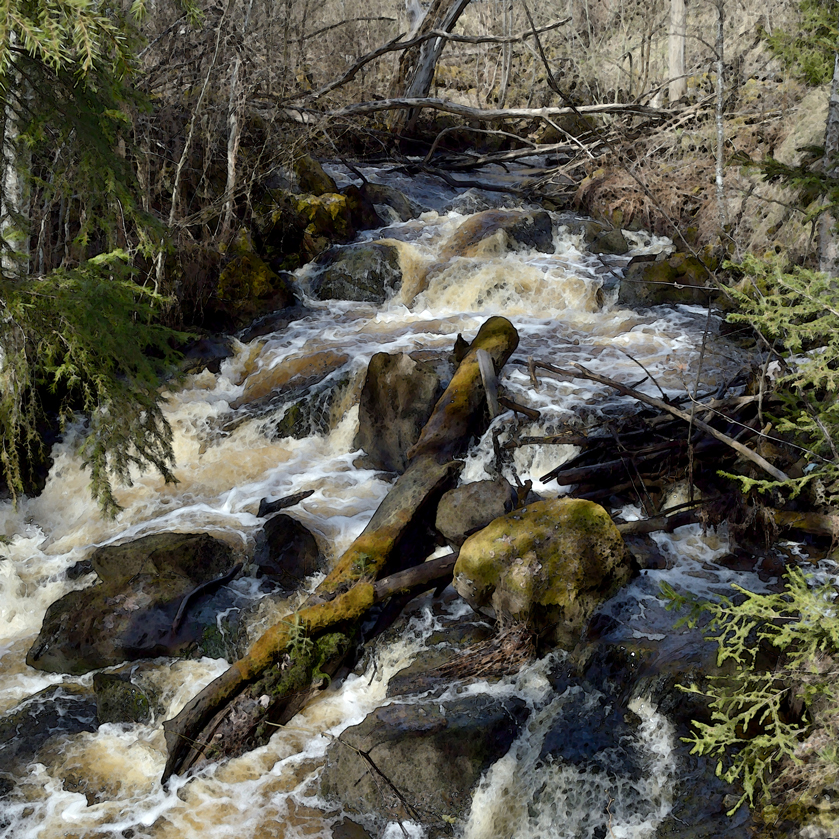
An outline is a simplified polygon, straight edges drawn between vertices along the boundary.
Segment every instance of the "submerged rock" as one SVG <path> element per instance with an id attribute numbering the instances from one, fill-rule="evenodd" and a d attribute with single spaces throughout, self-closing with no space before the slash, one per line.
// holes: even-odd
<path id="1" fill-rule="evenodd" d="M 595 503 L 579 499 L 560 498 L 534 503 L 499 518 L 464 541 L 454 572 L 454 585 L 460 595 L 476 609 L 490 604 L 499 618 L 528 624 L 538 633 L 551 627 L 556 643 L 569 648 L 578 641 L 589 618 L 597 607 L 629 580 L 636 567 L 607 511 Z"/>
<path id="2" fill-rule="evenodd" d="M 334 299 L 376 303 L 381 304 L 397 290 L 402 278 L 398 249 L 396 245 L 380 242 L 364 242 L 342 247 L 330 248 L 316 260 L 314 273 L 309 280 L 309 292 L 319 300 Z"/>
<path id="3" fill-rule="evenodd" d="M 96 697 L 96 705 L 99 724 L 112 723 L 147 723 L 151 718 L 152 709 L 149 696 L 125 674 L 109 673 L 95 673 L 93 679 L 93 687 Z"/>
<path id="4" fill-rule="evenodd" d="M 90 688 L 76 685 L 56 685 L 47 688 L 26 699 L 0 718 L 0 782 L 4 774 L 16 779 L 26 775 L 25 767 L 37 759 L 38 754 L 52 737 L 95 731 L 99 725 L 95 698 Z"/>
<path id="5" fill-rule="evenodd" d="M 478 695 L 443 701 L 435 700 L 426 703 L 389 705 L 372 712 L 362 723 L 344 731 L 329 749 L 327 765 L 321 778 L 321 795 L 338 802 L 350 813 L 361 814 L 363 821 L 376 821 L 371 826 L 381 830 L 385 820 L 420 820 L 430 836 L 450 834 L 452 824 L 468 815 L 471 804 L 471 792 L 484 772 L 508 751 L 529 714 L 526 703 L 518 698 Z"/>
<path id="6" fill-rule="evenodd" d="M 359 427 L 354 442 L 354 447 L 364 449 L 365 455 L 359 462 L 364 467 L 403 473 L 407 465 L 407 451 L 417 440 L 443 390 L 442 379 L 431 364 L 416 361 L 406 354 L 377 353 L 370 360 L 359 403 Z"/>
<path id="7" fill-rule="evenodd" d="M 164 655 L 189 655 L 218 654 L 216 614 L 232 605 L 233 597 L 218 589 L 238 570 L 230 547 L 206 534 L 163 533 L 145 537 L 123 545 L 99 548 L 92 556 L 92 566 L 102 582 L 85 589 L 70 592 L 48 607 L 38 638 L 27 655 L 27 664 L 40 670 L 78 674 L 124 662 Z M 211 593 L 216 599 L 211 605 L 207 602 Z"/>

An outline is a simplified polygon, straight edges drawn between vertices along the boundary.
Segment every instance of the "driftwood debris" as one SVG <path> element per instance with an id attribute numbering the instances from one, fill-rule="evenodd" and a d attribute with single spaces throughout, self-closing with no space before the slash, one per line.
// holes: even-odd
<path id="1" fill-rule="evenodd" d="M 424 560 L 432 547 L 423 536 L 423 525 L 443 491 L 451 487 L 462 465 L 454 459 L 464 454 L 471 435 L 478 430 L 480 414 L 486 400 L 477 353 L 484 350 L 498 373 L 519 343 L 515 328 L 505 318 L 493 317 L 482 326 L 409 455 L 409 464 L 364 529 L 302 608 L 268 629 L 242 658 L 191 700 L 177 716 L 163 725 L 169 754 L 162 781 L 205 762 L 233 756 L 268 741 L 274 726 L 283 724 L 306 703 L 314 684 L 334 674 L 351 647 L 359 621 L 376 601 L 451 574 L 448 557 L 420 572 L 375 583 L 386 575 L 395 575 Z"/>

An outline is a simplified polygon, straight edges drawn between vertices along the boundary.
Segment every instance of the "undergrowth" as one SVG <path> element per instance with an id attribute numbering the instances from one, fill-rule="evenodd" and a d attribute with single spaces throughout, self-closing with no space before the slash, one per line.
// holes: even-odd
<path id="1" fill-rule="evenodd" d="M 815 782 L 816 778 L 835 777 L 838 764 L 835 736 L 825 737 L 823 747 L 805 747 L 805 740 L 815 729 L 834 728 L 833 713 L 839 704 L 833 662 L 839 651 L 839 619 L 836 602 L 837 592 L 832 584 L 814 585 L 799 568 L 790 568 L 782 593 L 758 594 L 735 585 L 736 596 L 704 601 L 680 594 L 662 582 L 668 609 L 689 609 L 679 623 L 694 626 L 707 619 L 704 635 L 718 644 L 717 663 L 726 674 L 708 677 L 707 685 L 682 686 L 685 691 L 704 696 L 709 704 L 710 722 L 694 721 L 694 732 L 684 740 L 692 746 L 691 752 L 717 759 L 716 774 L 728 783 L 740 785 L 742 792 L 730 815 L 744 802 L 765 808 L 779 789 L 807 764 L 807 775 Z M 799 787 L 795 792 L 799 798 L 807 792 Z"/>
<path id="2" fill-rule="evenodd" d="M 839 288 L 835 279 L 823 273 L 796 266 L 787 267 L 780 257 L 759 258 L 748 254 L 742 262 L 732 266 L 745 277 L 745 282 L 729 291 L 740 309 L 728 316 L 729 321 L 750 323 L 763 335 L 775 354 L 778 370 L 775 393 L 781 401 L 782 411 L 771 417 L 774 433 L 788 436 L 802 446 L 806 463 L 800 476 L 781 482 L 735 476 L 746 493 L 754 487 L 763 492 L 778 489 L 789 491 L 793 498 L 809 483 L 818 481 L 818 500 L 830 504 L 839 503 L 839 453 L 836 442 L 839 437 L 839 403 L 836 398 L 839 387 Z"/>

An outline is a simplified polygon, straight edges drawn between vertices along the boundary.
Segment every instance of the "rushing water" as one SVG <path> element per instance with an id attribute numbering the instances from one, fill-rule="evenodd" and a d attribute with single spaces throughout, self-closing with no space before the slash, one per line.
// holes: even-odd
<path id="1" fill-rule="evenodd" d="M 681 393 L 694 380 L 706 311 L 681 305 L 638 312 L 620 308 L 602 291 L 603 281 L 620 270 L 620 260 L 604 261 L 586 251 L 582 238 L 556 223 L 554 254 L 506 250 L 496 236 L 475 256 L 440 260 L 440 247 L 475 206 L 474 198 L 437 193 L 437 205 L 419 220 L 390 226 L 382 235 L 398 243 L 405 276 L 402 291 L 381 307 L 347 302 L 312 303 L 312 314 L 282 330 L 237 346 L 218 374 L 201 371 L 167 394 L 166 412 L 174 430 L 178 483 L 167 485 L 148 472 L 117 493 L 124 510 L 115 521 L 102 520 L 88 496 L 72 429 L 54 451 L 55 463 L 42 496 L 0 508 L 0 533 L 9 541 L 0 565 L 0 715 L 26 706 L 27 698 L 50 685 L 90 685 L 92 679 L 38 673 L 24 661 L 50 602 L 91 580 L 68 581 L 64 572 L 95 547 L 161 531 L 208 532 L 246 553 L 263 521 L 255 516 L 260 501 L 311 489 L 315 492 L 291 512 L 315 533 L 324 551 L 334 560 L 360 531 L 390 486 L 384 475 L 355 467 L 356 401 L 368 360 L 376 351 L 450 350 L 459 332 L 470 339 L 488 315 L 505 314 L 518 328 L 522 343 L 501 378 L 512 397 L 541 411 L 542 418 L 524 433 L 549 433 L 560 426 L 589 424 L 628 407 L 606 387 L 545 377 L 534 391 L 525 364 L 529 356 L 563 366 L 575 361 L 629 383 L 643 378 L 642 364 L 666 393 Z M 138 666 L 138 673 L 160 692 L 160 707 L 149 725 L 108 725 L 48 740 L 14 785 L 0 786 L 0 835 L 3 839 L 131 837 L 328 837 L 341 813 L 318 797 L 317 777 L 327 748 L 337 734 L 385 701 L 388 679 L 409 662 L 437 626 L 428 604 L 417 606 L 408 632 L 381 652 L 370 672 L 329 688 L 264 747 L 189 779 L 175 777 L 165 789 L 158 783 L 166 757 L 161 724 L 226 667 L 224 660 L 160 661 Z M 497 683 L 472 685 L 468 690 L 522 695 L 532 710 L 531 721 L 508 754 L 485 775 L 475 795 L 472 816 L 460 829 L 465 837 L 589 837 L 596 828 L 617 837 L 651 837 L 672 803 L 673 733 L 666 719 L 640 701 L 634 709 L 642 720 L 634 744 L 644 766 L 641 779 L 606 778 L 585 768 L 538 763 L 540 736 L 568 707 L 597 707 L 602 697 L 571 688 L 558 694 L 547 677 L 549 658 Z M 726 549 L 720 538 L 687 528 L 661 540 L 675 567 L 645 574 L 608 608 L 627 637 L 665 637 L 672 623 L 655 598 L 659 578 L 717 589 L 728 581 L 709 562 Z M 285 406 L 265 400 L 279 382 L 327 357 L 340 359 L 330 376 L 350 381 L 346 395 L 330 408 L 330 432 L 298 440 L 277 438 L 272 432 Z M 543 495 L 556 495 L 557 486 L 540 484 L 539 477 L 575 452 L 568 446 L 529 446 L 516 450 L 515 469 Z M 703 388 L 713 389 L 739 367 L 735 349 L 716 347 L 703 366 Z M 485 478 L 492 445 L 490 433 L 470 452 L 462 481 Z M 632 238 L 636 253 L 663 249 L 668 244 L 639 234 Z M 422 835 L 417 825 L 392 825 L 384 835 Z M 234 582 L 244 599 L 256 596 L 252 580 Z M 641 387 L 658 393 L 649 380 Z"/>

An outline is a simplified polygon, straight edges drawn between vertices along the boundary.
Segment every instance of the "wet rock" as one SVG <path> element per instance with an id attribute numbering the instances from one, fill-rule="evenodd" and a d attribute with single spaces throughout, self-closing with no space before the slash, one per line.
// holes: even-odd
<path id="1" fill-rule="evenodd" d="M 613 228 L 602 232 L 595 235 L 589 246 L 589 249 L 592 253 L 599 254 L 624 255 L 631 249 L 621 229 L 617 228 Z"/>
<path id="2" fill-rule="evenodd" d="M 368 182 L 360 188 L 363 196 L 374 205 L 384 205 L 393 211 L 398 221 L 406 222 L 421 215 L 422 209 L 411 201 L 399 190 L 391 186 Z"/>
<path id="3" fill-rule="evenodd" d="M 540 210 L 529 211 L 517 210 L 486 210 L 472 216 L 462 223 L 441 249 L 441 259 L 445 261 L 455 256 L 475 256 L 480 252 L 481 243 L 501 232 L 506 249 L 515 249 L 516 246 L 525 247 L 547 253 L 554 253 L 553 232 L 551 218 L 547 212 Z"/>
<path id="4" fill-rule="evenodd" d="M 291 437 L 295 439 L 301 439 L 317 434 L 326 434 L 335 427 L 350 406 L 346 400 L 350 382 L 349 374 L 337 378 L 333 377 L 327 380 L 319 387 L 311 389 L 285 409 L 282 414 L 265 424 L 265 432 L 275 438 Z"/>
<path id="5" fill-rule="evenodd" d="M 691 304 L 706 305 L 710 293 L 704 289 L 711 283 L 707 268 L 696 257 L 682 253 L 676 253 L 654 261 L 642 260 L 632 260 L 620 285 L 618 300 L 620 304 L 630 306 L 652 306 L 664 304 Z M 716 267 L 712 261 L 709 267 Z"/>
<path id="6" fill-rule="evenodd" d="M 460 547 L 468 536 L 482 529 L 495 519 L 508 513 L 514 508 L 516 501 L 516 492 L 506 479 L 500 477 L 495 481 L 488 480 L 471 483 L 451 490 L 443 495 L 437 508 L 436 528 L 451 546 Z"/>
<path id="7" fill-rule="evenodd" d="M 381 242 L 365 242 L 342 247 L 330 248 L 316 260 L 314 273 L 309 279 L 309 292 L 318 300 L 332 299 L 348 300 L 381 304 L 397 290 L 402 278 L 398 248 L 394 245 Z"/>
<path id="8" fill-rule="evenodd" d="M 23 768 L 36 759 L 40 751 L 50 739 L 56 736 L 95 731 L 98 725 L 96 701 L 92 691 L 88 688 L 76 685 L 58 685 L 49 687 L 26 699 L 0 718 L 0 772 L 20 777 Z"/>
<path id="9" fill-rule="evenodd" d="M 140 687 L 132 682 L 128 674 L 96 673 L 93 678 L 93 689 L 96 696 L 97 716 L 100 724 L 111 723 L 147 723 L 151 717 L 151 706 L 150 699 Z"/>
<path id="10" fill-rule="evenodd" d="M 460 820 L 470 811 L 472 790 L 488 767 L 506 753 L 529 715 L 525 702 L 517 698 L 501 698 L 479 695 L 445 701 L 403 705 L 395 704 L 375 710 L 360 724 L 344 731 L 328 752 L 328 762 L 321 779 L 321 794 L 340 803 L 348 812 L 366 815 L 376 813 L 376 820 L 419 818 L 431 837 L 450 833 L 452 820 Z M 413 809 L 406 813 L 403 800 Z M 381 820 L 375 828 L 384 827 Z"/>
<path id="11" fill-rule="evenodd" d="M 326 173 L 321 164 L 309 155 L 304 155 L 294 161 L 294 171 L 297 181 L 299 192 L 318 196 L 328 193 L 337 193 L 338 189 L 334 179 Z"/>
<path id="12" fill-rule="evenodd" d="M 206 336 L 190 343 L 184 351 L 181 366 L 182 373 L 196 373 L 207 370 L 215 374 L 219 372 L 222 361 L 233 355 L 232 340 L 229 336 L 222 335 L 218 336 Z"/>
<path id="13" fill-rule="evenodd" d="M 359 428 L 354 441 L 354 447 L 363 449 L 366 455 L 357 462 L 363 467 L 402 473 L 407 465 L 406 452 L 417 440 L 443 390 L 443 385 L 440 376 L 431 364 L 416 361 L 406 354 L 377 353 L 370 360 L 359 403 Z"/>
<path id="14" fill-rule="evenodd" d="M 300 522 L 288 515 L 280 513 L 269 519 L 256 537 L 256 546 L 253 560 L 258 570 L 258 576 L 263 576 L 287 590 L 297 589 L 303 580 L 323 568 L 324 558 L 312 533 Z"/>
<path id="15" fill-rule="evenodd" d="M 166 533 L 146 537 L 124 545 L 99 548 L 92 556 L 93 566 L 102 582 L 85 589 L 69 593 L 48 607 L 38 638 L 27 655 L 27 663 L 39 670 L 78 674 L 124 662 L 164 655 L 199 655 L 218 653 L 216 615 L 232 606 L 236 597 L 222 585 L 235 570 L 231 548 L 205 534 L 178 534 Z"/>
<path id="16" fill-rule="evenodd" d="M 331 350 L 325 350 L 286 359 L 283 364 L 263 367 L 253 372 L 248 376 L 242 396 L 231 403 L 231 408 L 235 410 L 245 405 L 251 405 L 267 398 L 274 400 L 304 392 L 349 362 L 349 355 Z"/>
<path id="17" fill-rule="evenodd" d="M 614 523 L 603 508 L 589 500 L 560 498 L 535 503 L 496 519 L 487 527 L 469 537 L 462 546 L 454 572 L 454 587 L 475 609 L 490 604 L 500 618 L 525 623 L 538 633 L 552 628 L 554 642 L 569 649 L 575 645 L 594 610 L 631 578 L 635 566 Z"/>
<path id="18" fill-rule="evenodd" d="M 353 227 L 358 231 L 377 229 L 384 226 L 385 222 L 377 212 L 373 204 L 361 189 L 354 185 L 348 185 L 341 193 L 345 198 Z"/>
<path id="19" fill-rule="evenodd" d="M 153 574 L 172 573 L 182 576 L 197 584 L 214 578 L 229 570 L 234 565 L 233 552 L 229 545 L 206 534 L 188 534 L 165 532 L 147 536 L 119 545 L 108 545 L 96 549 L 90 557 L 92 568 L 104 583 L 125 583 L 138 574 L 144 572 Z"/>

